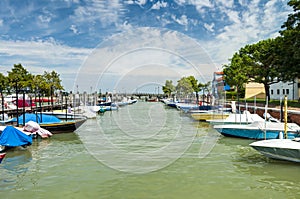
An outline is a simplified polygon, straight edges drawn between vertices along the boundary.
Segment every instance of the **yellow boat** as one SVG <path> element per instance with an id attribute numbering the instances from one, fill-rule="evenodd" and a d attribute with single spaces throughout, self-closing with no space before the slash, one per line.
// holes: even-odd
<path id="1" fill-rule="evenodd" d="M 226 119 L 229 115 L 229 113 L 225 112 L 219 112 L 209 111 L 205 111 L 203 112 L 199 112 L 193 113 L 190 115 L 194 118 L 193 119 L 200 121 L 213 120 Z"/>

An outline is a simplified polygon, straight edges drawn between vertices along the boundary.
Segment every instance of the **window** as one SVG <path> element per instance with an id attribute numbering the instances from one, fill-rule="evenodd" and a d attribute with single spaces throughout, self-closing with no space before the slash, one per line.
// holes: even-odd
<path id="1" fill-rule="evenodd" d="M 273 95 L 273 88 L 271 91 L 271 95 Z"/>
<path id="2" fill-rule="evenodd" d="M 286 94 L 289 95 L 289 89 L 286 89 Z"/>
<path id="3" fill-rule="evenodd" d="M 283 91 L 283 96 L 285 93 L 285 89 L 281 90 Z"/>
<path id="4" fill-rule="evenodd" d="M 279 95 L 280 94 L 280 90 L 278 88 L 277 90 L 277 95 Z"/>

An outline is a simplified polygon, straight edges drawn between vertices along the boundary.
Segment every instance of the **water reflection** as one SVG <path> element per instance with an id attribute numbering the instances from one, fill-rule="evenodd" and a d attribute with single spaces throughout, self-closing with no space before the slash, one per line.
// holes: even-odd
<path id="1" fill-rule="evenodd" d="M 6 156 L 3 160 L 1 164 L 1 167 L 7 170 L 13 171 L 17 173 L 21 173 L 26 172 L 28 168 L 22 165 L 25 165 L 32 160 L 32 155 L 30 151 L 31 150 L 25 149 L 23 150 L 11 150 L 7 152 L 6 151 Z"/>
<path id="2" fill-rule="evenodd" d="M 280 193 L 285 195 L 285 196 L 289 195 L 294 196 L 295 193 L 300 192 L 300 188 L 298 185 L 300 177 L 300 164 L 291 162 L 272 159 L 266 157 L 262 155 L 251 147 L 248 145 L 253 142 L 253 140 L 234 138 L 223 137 L 223 138 L 219 140 L 219 143 L 227 147 L 227 150 L 230 155 L 231 161 L 235 169 L 236 174 L 244 175 L 251 177 L 255 183 L 249 183 L 249 188 L 252 190 L 273 190 L 272 196 L 276 195 L 276 193 Z"/>

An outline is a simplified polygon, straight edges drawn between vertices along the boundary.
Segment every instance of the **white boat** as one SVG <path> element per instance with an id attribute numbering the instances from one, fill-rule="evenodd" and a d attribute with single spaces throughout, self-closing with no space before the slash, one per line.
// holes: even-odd
<path id="1" fill-rule="evenodd" d="M 241 114 L 235 113 L 231 113 L 227 118 L 223 119 L 219 119 L 205 120 L 208 122 L 213 125 L 228 124 L 248 124 L 252 123 L 256 121 L 259 121 L 264 122 L 265 119 L 261 117 L 257 114 L 252 114 L 248 111 L 245 111 L 245 112 Z"/>
<path id="2" fill-rule="evenodd" d="M 284 123 L 266 122 L 258 121 L 256 121 L 250 124 L 236 124 L 218 125 L 214 125 L 213 128 L 217 130 L 220 133 L 225 136 L 244 138 L 251 139 L 275 139 L 279 138 L 280 132 L 284 132 Z M 288 123 L 287 126 L 287 134 L 289 139 L 292 139 L 296 137 L 300 137 L 300 128 L 297 124 L 293 123 Z"/>
<path id="3" fill-rule="evenodd" d="M 296 162 L 300 162 L 300 138 L 297 138 L 293 139 L 279 139 L 263 140 L 254 142 L 249 145 L 264 155 L 271 158 L 290 161 Z"/>

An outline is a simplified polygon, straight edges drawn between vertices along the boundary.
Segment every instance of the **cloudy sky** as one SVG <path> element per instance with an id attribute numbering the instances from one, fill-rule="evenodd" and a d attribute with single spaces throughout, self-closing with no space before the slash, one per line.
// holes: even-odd
<path id="1" fill-rule="evenodd" d="M 253 43 L 268 38 L 277 36 L 281 26 L 293 9 L 287 6 L 287 0 L 143 0 L 4 0 L 0 0 L 0 72 L 5 74 L 14 64 L 21 63 L 31 74 L 41 74 L 45 71 L 50 71 L 54 70 L 60 74 L 63 85 L 67 91 L 76 89 L 88 91 L 103 90 L 121 92 L 141 91 L 148 86 L 153 90 L 162 85 L 166 79 L 178 80 L 181 76 L 194 75 L 200 81 L 206 82 L 211 79 L 214 71 L 221 69 L 223 64 L 227 64 L 233 53 L 246 44 Z"/>

